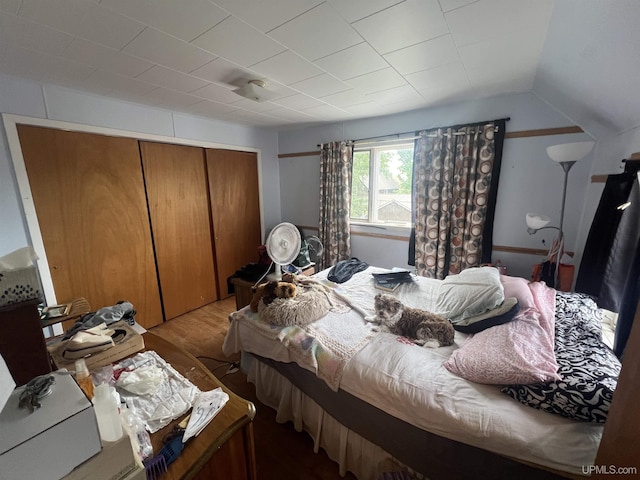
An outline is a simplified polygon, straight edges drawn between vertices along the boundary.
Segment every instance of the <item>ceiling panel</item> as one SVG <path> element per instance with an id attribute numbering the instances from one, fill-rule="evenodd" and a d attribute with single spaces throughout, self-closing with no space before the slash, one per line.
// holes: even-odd
<path id="1" fill-rule="evenodd" d="M 385 59 L 379 54 L 367 43 L 363 42 L 317 60 L 316 64 L 338 78 L 343 80 L 358 76 L 390 66 Z"/>
<path id="2" fill-rule="evenodd" d="M 447 34 L 448 29 L 437 0 L 406 0 L 406 1 L 358 21 L 353 24 L 354 28 L 380 53 L 387 53 Z"/>
<path id="3" fill-rule="evenodd" d="M 214 59 L 213 55 L 167 34 L 159 31 L 151 27 L 148 27 L 123 49 L 131 54 L 168 67 L 187 73 L 200 67 Z"/>
<path id="4" fill-rule="evenodd" d="M 251 25 L 255 28 L 264 33 L 268 32 L 320 4 L 323 0 L 271 0 L 267 1 L 245 0 L 216 0 L 216 4 L 240 19 Z"/>
<path id="5" fill-rule="evenodd" d="M 216 55 L 243 66 L 249 66 L 270 57 L 282 52 L 285 48 L 264 34 L 238 19 L 233 17 L 227 17 L 226 19 L 196 39 L 192 43 Z"/>
<path id="6" fill-rule="evenodd" d="M 640 120 L 636 110 L 634 78 L 640 76 L 638 13 L 638 0 L 441 0 L 105 0 L 0 0 L 0 72 L 65 87 L 213 118 L 253 125 L 301 125 L 383 114 L 506 93 L 534 91 L 584 120 L 586 112 L 604 112 L 593 123 L 617 129 Z M 234 89 L 253 79 L 265 80 L 266 88 L 275 92 L 274 101 L 255 104 L 233 93 Z"/>
<path id="7" fill-rule="evenodd" d="M 154 63 L 133 56 L 121 51 L 96 43 L 80 39 L 76 37 L 61 55 L 62 57 L 96 67 L 101 70 L 131 77 L 135 77 L 154 66 Z"/>
<path id="8" fill-rule="evenodd" d="M 144 28 L 144 24 L 110 11 L 96 4 L 80 0 L 23 0 L 19 12 L 20 16 L 55 28 L 63 32 L 72 34 L 114 48 L 119 49 L 123 47 L 139 34 Z"/>
<path id="9" fill-rule="evenodd" d="M 452 39 L 451 35 L 445 35 L 428 41 L 422 42 L 387 54 L 383 57 L 401 74 L 409 74 L 423 70 L 425 70 L 456 61 L 458 58 L 458 52 Z"/>
<path id="10" fill-rule="evenodd" d="M 229 14 L 222 9 L 207 0 L 190 0 L 187 7 L 184 2 L 172 0 L 100 0 L 100 6 L 152 26 L 169 34 L 186 41 L 191 41 L 226 18 Z"/>
<path id="11" fill-rule="evenodd" d="M 308 59 L 313 61 L 362 42 L 360 35 L 326 3 L 305 13 L 270 32 L 269 35 L 291 49 Z"/>

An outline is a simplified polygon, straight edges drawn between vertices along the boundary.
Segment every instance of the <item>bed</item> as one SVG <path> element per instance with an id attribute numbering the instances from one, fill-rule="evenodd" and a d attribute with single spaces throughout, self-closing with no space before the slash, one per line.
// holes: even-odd
<path id="1" fill-rule="evenodd" d="M 584 295 L 558 292 L 541 284 L 502 275 L 489 266 L 470 270 L 470 275 L 485 275 L 477 278 L 460 275 L 441 280 L 417 277 L 392 293 L 407 306 L 445 314 L 476 333 L 456 331 L 453 345 L 436 348 L 423 348 L 405 338 L 378 331 L 365 317 L 372 315 L 373 298 L 378 293 L 371 274 L 387 271 L 371 266 L 338 286 L 326 280 L 328 269 L 299 286 L 299 300 L 313 298 L 311 305 L 297 305 L 289 299 L 277 299 L 257 313 L 246 307 L 230 315 L 230 326 L 223 345 L 225 355 L 242 352 L 242 366 L 260 401 L 277 410 L 277 422 L 293 421 L 296 430 L 306 430 L 313 438 L 316 451 L 322 447 L 339 466 L 342 475 L 351 470 L 359 480 L 378 478 L 383 472 L 406 471 L 418 477 L 436 478 L 559 478 L 585 478 L 593 465 L 621 364 L 600 338 L 602 314 L 593 301 Z M 517 300 L 515 307 L 504 308 L 508 300 Z"/>

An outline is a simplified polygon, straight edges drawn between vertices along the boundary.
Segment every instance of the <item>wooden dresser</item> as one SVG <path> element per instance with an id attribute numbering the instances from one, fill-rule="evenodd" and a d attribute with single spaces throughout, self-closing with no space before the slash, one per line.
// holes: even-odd
<path id="1" fill-rule="evenodd" d="M 207 391 L 220 387 L 230 396 L 229 401 L 204 430 L 196 437 L 189 441 L 176 461 L 170 465 L 167 472 L 162 476 L 162 480 L 193 479 L 205 480 L 212 479 L 241 479 L 256 480 L 256 472 L 253 430 L 252 421 L 255 415 L 255 406 L 235 394 L 220 382 L 203 364 L 190 354 L 158 336 L 148 332 L 143 335 L 146 350 L 153 350 L 185 377 L 203 391 Z M 151 436 L 155 453 L 162 448 L 162 440 L 183 418 L 181 417 Z"/>

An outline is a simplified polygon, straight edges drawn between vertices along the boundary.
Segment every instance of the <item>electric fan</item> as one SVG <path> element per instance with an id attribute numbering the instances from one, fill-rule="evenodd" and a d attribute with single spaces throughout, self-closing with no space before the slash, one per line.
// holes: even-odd
<path id="1" fill-rule="evenodd" d="M 269 234 L 265 244 L 268 255 L 275 264 L 275 272 L 266 277 L 271 281 L 282 281 L 282 266 L 291 264 L 297 257 L 299 253 L 301 245 L 301 237 L 297 227 L 290 223 L 284 222 L 274 227 Z"/>
<path id="2" fill-rule="evenodd" d="M 316 236 L 311 235 L 305 238 L 306 243 L 307 241 L 309 252 L 309 257 L 312 265 L 316 264 L 321 260 L 324 249 L 323 245 L 320 239 Z"/>

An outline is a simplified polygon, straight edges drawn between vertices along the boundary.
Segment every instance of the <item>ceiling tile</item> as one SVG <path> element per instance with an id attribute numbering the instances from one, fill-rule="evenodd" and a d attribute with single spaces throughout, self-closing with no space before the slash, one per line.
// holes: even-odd
<path id="1" fill-rule="evenodd" d="M 371 93 L 396 87 L 402 86 L 407 84 L 403 77 L 397 73 L 394 69 L 389 67 L 375 72 L 349 79 L 346 83 L 351 86 L 365 93 Z"/>
<path id="2" fill-rule="evenodd" d="M 177 39 L 159 31 L 151 27 L 147 27 L 143 32 L 124 48 L 125 51 L 131 54 L 162 65 L 187 73 L 213 60 L 214 56 L 190 44 Z"/>
<path id="3" fill-rule="evenodd" d="M 300 111 L 296 111 L 286 108 L 280 108 L 269 112 L 269 115 L 290 122 L 312 122 L 317 119 L 313 116 L 309 114 Z"/>
<path id="4" fill-rule="evenodd" d="M 224 115 L 224 120 L 232 122 L 260 126 L 274 126 L 279 124 L 278 119 L 268 115 L 256 112 L 252 112 L 241 109 L 238 109 Z"/>
<path id="5" fill-rule="evenodd" d="M 422 98 L 418 92 L 410 85 L 406 85 L 402 86 L 396 87 L 390 89 L 374 93 L 367 96 L 382 105 L 387 104 L 408 101 L 414 101 L 418 102 L 422 100 Z"/>
<path id="6" fill-rule="evenodd" d="M 303 93 L 316 97 L 321 97 L 342 91 L 349 90 L 350 87 L 344 83 L 328 74 L 322 74 L 291 85 L 291 87 Z"/>
<path id="7" fill-rule="evenodd" d="M 405 77 L 415 89 L 434 88 L 451 83 L 458 84 L 463 80 L 468 84 L 466 73 L 462 64 L 458 61 L 449 64 L 407 75 Z"/>
<path id="8" fill-rule="evenodd" d="M 182 92 L 190 92 L 200 88 L 208 84 L 207 81 L 164 67 L 156 65 L 138 76 L 137 79 L 143 81 L 151 83 L 165 88 Z"/>
<path id="9" fill-rule="evenodd" d="M 364 94 L 359 91 L 353 89 L 321 97 L 322 100 L 328 104 L 343 108 L 349 107 L 355 105 L 369 102 L 371 99 Z"/>
<path id="10" fill-rule="evenodd" d="M 93 85 L 116 92 L 125 92 L 131 95 L 142 96 L 157 88 L 157 86 L 146 83 L 139 80 L 107 72 L 97 70 L 84 82 L 88 85 Z"/>
<path id="11" fill-rule="evenodd" d="M 190 105 L 185 109 L 196 114 L 209 115 L 216 115 L 228 113 L 233 111 L 237 109 L 237 107 L 217 102 L 207 100 L 203 100 L 195 104 Z"/>
<path id="12" fill-rule="evenodd" d="M 528 0 L 483 0 L 468 5 L 445 14 L 446 20 L 457 46 L 462 46 L 493 37 L 501 36 L 510 32 L 515 32 L 525 29 L 535 29 L 542 38 L 546 37 L 547 26 L 553 5 L 552 0 L 538 0 L 534 1 Z"/>
<path id="13" fill-rule="evenodd" d="M 386 54 L 384 57 L 400 74 L 408 74 L 432 68 L 458 60 L 458 53 L 450 35 L 443 35 L 443 36 Z"/>
<path id="14" fill-rule="evenodd" d="M 183 2 L 172 0 L 101 0 L 100 5 L 113 11 L 154 27 L 176 37 L 189 42 L 226 18 L 229 14 L 207 0 L 189 0 L 187 7 Z"/>
<path id="15" fill-rule="evenodd" d="M 529 69 L 536 66 L 544 45 L 544 37 L 536 35 L 536 30 L 524 29 L 499 37 L 495 37 L 461 47 L 459 49 L 460 58 L 467 69 L 483 68 L 488 69 L 499 69 L 503 72 L 510 70 L 522 70 L 523 67 Z"/>
<path id="16" fill-rule="evenodd" d="M 79 0 L 23 0 L 19 13 L 21 16 L 71 34 L 118 49 L 122 48 L 144 29 L 144 25 L 134 20 L 110 11 L 96 4 Z"/>
<path id="17" fill-rule="evenodd" d="M 256 30 L 247 24 L 231 16 L 196 39 L 192 43 L 216 55 L 243 66 L 249 66 L 267 58 L 271 57 L 285 50 L 285 48 L 264 34 Z"/>
<path id="18" fill-rule="evenodd" d="M 15 14 L 17 13 L 21 3 L 21 0 L 0 0 L 0 10 L 9 12 Z"/>
<path id="19" fill-rule="evenodd" d="M 440 5 L 443 12 L 448 12 L 475 2 L 478 0 L 439 0 Z"/>
<path id="20" fill-rule="evenodd" d="M 9 43 L 19 47 L 30 49 L 53 55 L 61 55 L 73 40 L 73 36 L 18 16 L 0 11 L 0 43 Z"/>
<path id="21" fill-rule="evenodd" d="M 313 107 L 303 110 L 303 112 L 316 117 L 327 120 L 337 120 L 345 117 L 346 112 L 338 108 L 328 105 L 320 105 L 322 106 Z"/>
<path id="22" fill-rule="evenodd" d="M 215 3 L 237 17 L 251 25 L 255 28 L 262 32 L 267 32 L 275 28 L 309 10 L 323 1 L 321 0 L 284 0 L 268 1 L 242 0 L 215 0 Z"/>
<path id="23" fill-rule="evenodd" d="M 248 76 L 251 76 L 251 70 L 245 68 L 221 58 L 218 58 L 189 73 L 190 74 L 208 81 L 238 86 L 237 82 L 244 79 Z"/>
<path id="24" fill-rule="evenodd" d="M 144 99 L 157 106 L 168 107 L 186 107 L 200 102 L 202 99 L 198 97 L 184 93 L 164 88 L 157 88 L 144 96 Z"/>
<path id="25" fill-rule="evenodd" d="M 301 94 L 296 94 L 283 98 L 274 100 L 273 103 L 289 108 L 298 110 L 308 108 L 315 106 L 323 105 L 323 102 L 307 95 Z"/>
<path id="26" fill-rule="evenodd" d="M 472 69 L 467 70 L 467 74 L 472 87 L 477 91 L 483 92 L 484 95 L 494 95 L 503 92 L 522 92 L 531 91 L 535 76 L 535 67 L 528 70 L 512 71 L 507 69 L 503 69 L 503 75 L 496 77 L 494 73 L 496 73 L 484 68 Z"/>
<path id="27" fill-rule="evenodd" d="M 238 97 L 239 101 L 232 104 L 235 107 L 241 108 L 245 110 L 256 112 L 269 112 L 273 110 L 281 108 L 280 106 L 273 103 L 269 101 L 261 102 L 257 102 L 246 98 Z"/>
<path id="28" fill-rule="evenodd" d="M 383 54 L 435 38 L 449 32 L 437 0 L 406 0 L 406 1 L 363 19 L 353 23 L 354 28 L 379 52 Z"/>
<path id="29" fill-rule="evenodd" d="M 214 100 L 223 103 L 233 103 L 238 101 L 241 97 L 234 93 L 233 93 L 231 89 L 215 84 L 210 84 L 189 93 L 199 97 L 210 100 Z"/>
<path id="30" fill-rule="evenodd" d="M 362 42 L 360 35 L 327 4 L 323 4 L 271 31 L 270 36 L 311 61 L 318 59 Z"/>
<path id="31" fill-rule="evenodd" d="M 321 118 L 325 120 L 337 120 L 341 118 L 345 115 L 345 111 L 330 105 L 320 105 L 316 107 L 306 108 L 302 111 L 307 114 L 316 117 Z"/>
<path id="32" fill-rule="evenodd" d="M 120 51 L 89 41 L 80 39 L 76 37 L 71 43 L 62 56 L 69 59 L 88 64 L 104 71 L 110 71 L 114 73 L 126 76 L 134 77 L 151 68 L 154 64 Z"/>
<path id="33" fill-rule="evenodd" d="M 258 63 L 251 66 L 251 69 L 264 75 L 268 78 L 273 79 L 283 84 L 288 85 L 316 76 L 324 72 L 318 67 L 291 51 L 285 51 L 285 52 Z"/>
<path id="34" fill-rule="evenodd" d="M 316 64 L 335 76 L 343 80 L 379 70 L 389 66 L 389 64 L 368 44 L 364 42 L 359 44 L 317 60 Z"/>
<path id="35" fill-rule="evenodd" d="M 30 78 L 36 80 L 41 80 L 47 71 L 53 65 L 51 58 L 42 53 L 29 50 L 10 44 L 4 43 L 0 45 L 0 63 L 3 73 Z"/>
<path id="36" fill-rule="evenodd" d="M 405 0 L 351 0 L 347 1 L 341 0 L 328 0 L 328 3 L 344 18 L 350 23 L 371 15 L 399 3 Z"/>

